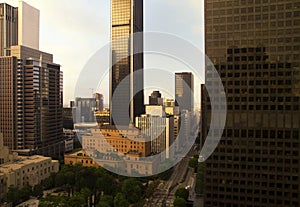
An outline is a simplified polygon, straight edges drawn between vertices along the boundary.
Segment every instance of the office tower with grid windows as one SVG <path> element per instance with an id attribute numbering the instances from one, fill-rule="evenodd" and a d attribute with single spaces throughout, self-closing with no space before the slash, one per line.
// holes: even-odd
<path id="1" fill-rule="evenodd" d="M 117 122 L 118 125 L 127 125 L 135 122 L 134 118 L 144 113 L 143 75 L 143 35 L 134 36 L 134 33 L 143 32 L 143 1 L 137 0 L 111 0 L 111 60 L 112 64 L 110 74 L 110 100 L 111 124 L 115 124 L 116 122 L 113 117 L 117 117 L 118 121 Z M 119 91 L 116 96 L 116 90 Z"/>
<path id="2" fill-rule="evenodd" d="M 213 154 L 205 163 L 205 173 L 204 206 L 211 206 L 252 206 L 263 207 L 300 206 L 300 109 L 300 4 L 300 0 L 287 0 L 283 1 L 267 0 L 205 0 L 205 50 L 212 63 L 206 66 L 216 68 L 224 84 L 227 101 L 227 114 L 226 125 L 219 145 Z M 205 111 L 204 116 L 204 138 L 209 128 L 211 108 L 207 94 L 205 93 L 202 107 Z M 206 77 L 206 84 L 214 85 L 214 77 L 207 68 Z"/>

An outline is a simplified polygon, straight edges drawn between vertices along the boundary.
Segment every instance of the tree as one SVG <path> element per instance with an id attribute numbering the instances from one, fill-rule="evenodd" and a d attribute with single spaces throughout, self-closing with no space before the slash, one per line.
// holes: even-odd
<path id="1" fill-rule="evenodd" d="M 173 203 L 174 207 L 186 207 L 186 201 L 182 198 L 175 198 Z"/>
<path id="2" fill-rule="evenodd" d="M 131 178 L 124 180 L 122 187 L 122 191 L 126 197 L 129 202 L 132 203 L 137 203 L 141 198 L 142 194 L 141 183 L 135 179 Z"/>
<path id="3" fill-rule="evenodd" d="M 178 198 L 184 198 L 182 199 L 187 200 L 189 196 L 189 191 L 187 189 L 183 188 L 178 188 L 175 193 L 175 196 Z"/>
<path id="4" fill-rule="evenodd" d="M 88 200 L 91 195 L 91 192 L 89 188 L 82 188 L 80 192 L 80 193 L 83 198 L 86 204 L 87 202 L 88 204 Z"/>
<path id="5" fill-rule="evenodd" d="M 198 163 L 198 159 L 193 157 L 193 158 L 190 159 L 188 165 L 190 166 L 188 167 L 195 168 L 196 167 Z"/>
<path id="6" fill-rule="evenodd" d="M 20 194 L 18 189 L 16 187 L 12 186 L 10 186 L 7 193 L 7 197 L 8 201 L 13 203 L 13 205 L 14 205 L 19 202 L 20 198 Z"/>
<path id="7" fill-rule="evenodd" d="M 39 207 L 58 207 L 56 206 L 62 207 L 66 207 L 71 206 L 73 205 L 70 205 L 68 201 L 69 201 L 67 196 L 63 195 L 59 196 L 48 195 L 46 198 L 42 198 L 39 203 Z"/>
<path id="8" fill-rule="evenodd" d="M 113 206 L 114 202 L 113 197 L 110 195 L 105 195 L 100 198 L 100 202 L 99 203 L 101 207 L 102 207 L 104 203 L 111 207 Z"/>
<path id="9" fill-rule="evenodd" d="M 198 166 L 198 171 L 196 177 L 196 179 L 195 192 L 199 194 L 203 194 L 204 188 L 204 170 L 203 163 L 199 163 Z"/>
<path id="10" fill-rule="evenodd" d="M 82 194 L 78 193 L 76 193 L 76 194 L 71 197 L 70 196 L 69 203 L 68 201 L 69 206 L 75 207 L 75 206 L 77 207 L 84 206 L 85 202 L 85 200 Z"/>
<path id="11" fill-rule="evenodd" d="M 41 197 L 42 197 L 43 193 L 43 187 L 40 183 L 39 185 L 34 186 L 32 194 L 34 195 L 32 196 Z"/>
<path id="12" fill-rule="evenodd" d="M 53 188 L 54 188 L 55 184 L 55 177 L 56 173 L 51 173 L 51 175 L 43 181 L 43 186 L 45 190 L 47 190 Z"/>
<path id="13" fill-rule="evenodd" d="M 124 194 L 120 193 L 119 193 L 115 196 L 114 201 L 114 207 L 129 207 L 129 203 L 125 198 Z"/>
<path id="14" fill-rule="evenodd" d="M 190 159 L 188 165 L 189 163 L 189 167 L 194 168 L 196 168 L 198 164 L 199 155 L 195 155 Z"/>
<path id="15" fill-rule="evenodd" d="M 64 185 L 66 183 L 65 176 L 62 172 L 59 172 L 55 177 L 55 185 L 56 187 L 60 187 Z"/>

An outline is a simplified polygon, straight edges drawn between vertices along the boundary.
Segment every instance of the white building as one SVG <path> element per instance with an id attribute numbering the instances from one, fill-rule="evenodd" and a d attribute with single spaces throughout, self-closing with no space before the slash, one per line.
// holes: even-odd
<path id="1" fill-rule="evenodd" d="M 160 153 L 165 151 L 165 158 L 169 158 L 171 156 L 170 151 L 170 147 L 174 140 L 174 116 L 165 115 L 164 107 L 157 105 L 146 105 L 146 114 L 136 118 L 136 127 L 142 130 L 144 134 L 150 137 L 151 141 L 151 153 L 156 154 Z"/>
<path id="2" fill-rule="evenodd" d="M 19 1 L 18 12 L 18 45 L 21 45 L 29 47 L 34 49 L 39 50 L 39 30 L 40 12 L 39 10 L 33 7 L 21 0 Z"/>

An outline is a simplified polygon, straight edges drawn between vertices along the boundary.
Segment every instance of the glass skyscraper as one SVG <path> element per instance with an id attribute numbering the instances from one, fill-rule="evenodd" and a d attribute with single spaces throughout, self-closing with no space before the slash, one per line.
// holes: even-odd
<path id="1" fill-rule="evenodd" d="M 123 125 L 127 125 L 131 122 L 134 123 L 134 117 L 138 116 L 144 112 L 143 78 L 143 52 L 143 38 L 142 34 L 137 37 L 133 36 L 134 33 L 143 32 L 143 1 L 137 0 L 111 0 L 111 57 L 112 65 L 110 73 L 110 100 L 111 124 L 113 124 L 117 121 L 112 119 L 115 116 L 119 117 L 117 123 Z M 117 89 L 120 91 L 117 96 L 113 98 L 114 93 L 122 81 L 122 86 Z M 130 106 L 124 106 L 125 103 L 130 103 Z M 133 73 L 139 71 L 138 73 Z"/>
<path id="2" fill-rule="evenodd" d="M 225 129 L 218 147 L 213 154 L 205 163 L 205 177 L 204 200 L 205 206 L 237 206 L 266 206 L 300 206 L 300 68 L 300 0 L 286 0 L 282 1 L 270 0 L 205 0 L 205 50 L 213 65 L 206 66 L 216 68 L 225 87 L 228 111 Z M 204 138 L 209 128 L 211 108 L 208 96 L 204 94 L 203 98 Z M 214 76 L 207 69 L 206 76 L 206 84 L 214 85 Z"/>

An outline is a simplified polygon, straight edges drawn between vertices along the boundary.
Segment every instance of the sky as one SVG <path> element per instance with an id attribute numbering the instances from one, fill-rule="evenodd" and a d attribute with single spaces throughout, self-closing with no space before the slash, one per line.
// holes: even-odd
<path id="1" fill-rule="evenodd" d="M 40 50 L 54 55 L 54 62 L 61 65 L 64 75 L 64 105 L 68 105 L 70 100 L 74 100 L 76 83 L 81 72 L 91 57 L 101 48 L 109 43 L 110 35 L 110 0 L 25 0 L 25 2 L 40 10 Z M 152 31 L 173 34 L 186 40 L 201 50 L 204 48 L 204 9 L 203 0 L 144 0 L 144 31 L 148 32 Z M 162 57 L 158 57 L 154 55 L 145 55 L 145 68 L 155 65 L 164 65 L 171 68 L 176 72 L 190 71 L 184 64 Z M 108 81 L 104 81 L 100 86 L 80 95 L 88 97 L 94 92 L 99 92 L 104 94 L 104 98 L 106 105 L 108 102 L 108 88 L 106 88 Z M 169 98 L 173 95 L 167 92 L 174 91 L 174 79 L 170 78 L 170 80 L 162 81 L 160 88 L 168 88 L 163 96 Z M 200 82 L 203 77 L 195 77 L 195 93 L 199 95 Z M 5 2 L 14 6 L 18 6 L 18 0 L 0 0 L 0 3 Z M 145 86 L 150 83 L 154 77 L 145 73 Z M 149 88 L 145 90 L 145 96 L 149 96 L 153 88 Z M 199 70 L 203 70 L 203 64 L 199 59 Z M 199 101 L 196 94 L 195 101 Z M 104 74 L 99 74 L 100 78 Z"/>

